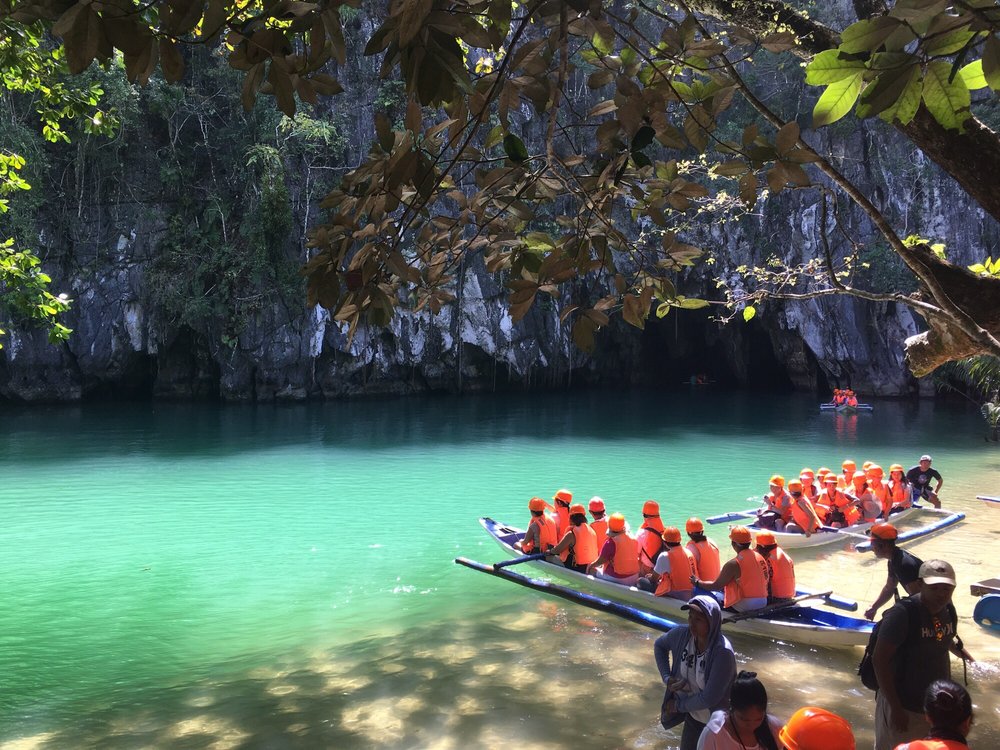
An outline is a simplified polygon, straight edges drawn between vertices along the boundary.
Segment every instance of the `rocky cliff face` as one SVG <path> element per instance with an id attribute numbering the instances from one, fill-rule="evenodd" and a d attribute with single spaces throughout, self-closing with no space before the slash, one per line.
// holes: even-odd
<path id="1" fill-rule="evenodd" d="M 282 294 L 266 293 L 274 277 L 259 281 L 258 266 L 235 271 L 227 259 L 207 273 L 190 256 L 211 256 L 221 243 L 241 243 L 295 269 L 304 259 L 304 231 L 316 217 L 323 176 L 356 163 L 372 130 L 372 109 L 393 106 L 392 93 L 379 88 L 370 62 L 357 53 L 341 76 L 348 90 L 368 92 L 360 99 L 335 98 L 317 118 L 335 121 L 340 145 L 326 146 L 327 161 L 306 148 L 277 150 L 285 170 L 287 229 L 276 242 L 247 223 L 247 215 L 261 216 L 267 198 L 249 190 L 261 177 L 241 174 L 254 160 L 228 166 L 221 157 L 230 124 L 219 110 L 193 106 L 195 82 L 181 99 L 127 92 L 138 128 L 127 127 L 108 157 L 93 144 L 51 154 L 44 190 L 49 201 L 35 216 L 43 254 L 60 291 L 67 289 L 76 302 L 67 322 L 75 331 L 68 345 L 50 347 L 42 334 L 22 329 L 11 331 L 0 354 L 0 396 L 23 401 L 74 401 L 94 396 L 120 395 L 265 401 L 522 387 L 564 387 L 582 383 L 674 384 L 695 372 L 743 386 L 787 385 L 818 390 L 849 384 L 865 395 L 902 395 L 926 388 L 910 377 L 902 360 L 902 340 L 920 329 L 920 321 L 904 307 L 835 297 L 794 304 L 768 303 L 751 324 L 712 325 L 701 311 L 678 311 L 641 332 L 617 323 L 602 333 L 594 356 L 576 351 L 554 305 L 539 304 L 522 323 L 512 324 L 498 278 L 472 263 L 458 281 L 458 302 L 438 315 L 401 313 L 387 329 L 362 329 L 352 342 L 323 309 L 306 309 L 301 286 L 289 285 Z M 971 264 L 993 253 L 1000 231 L 944 176 L 881 123 L 851 121 L 822 135 L 824 147 L 841 157 L 844 167 L 905 232 L 946 240 L 950 259 Z M 772 253 L 791 261 L 817 255 L 819 211 L 816 192 L 798 191 L 760 201 L 753 216 L 705 228 L 703 240 L 719 259 L 711 271 L 735 281 L 735 266 L 764 263 Z M 682 293 L 712 296 L 715 289 L 705 268 L 689 271 L 680 281 Z M 871 273 L 898 282 L 894 256 L 870 247 Z M 865 243 L 873 235 L 864 218 L 843 206 L 847 233 Z M 203 273 L 196 295 L 173 299 L 169 281 Z M 191 195 L 228 195 L 231 202 L 212 213 L 209 199 L 184 208 Z M 238 290 L 223 298 L 224 310 L 200 309 L 228 282 Z M 829 236 L 837 252 L 846 254 L 848 241 L 839 233 Z M 163 265 L 167 246 L 175 259 L 180 265 Z M 361 33 L 371 25 L 362 15 L 355 21 Z"/>

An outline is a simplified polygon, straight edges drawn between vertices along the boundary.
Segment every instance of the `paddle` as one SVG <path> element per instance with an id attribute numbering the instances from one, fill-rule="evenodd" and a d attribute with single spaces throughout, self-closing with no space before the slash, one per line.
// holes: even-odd
<path id="1" fill-rule="evenodd" d="M 848 599 L 832 593 L 823 597 L 826 605 L 830 607 L 847 611 L 854 612 L 858 610 L 859 606 L 857 601 Z M 807 590 L 798 589 L 795 595 L 800 595 L 814 593 Z"/>
<path id="2" fill-rule="evenodd" d="M 756 610 L 736 614 L 723 620 L 723 624 L 741 621 L 743 620 L 757 618 L 775 611 L 782 610 L 793 606 L 802 601 L 818 598 L 825 598 L 832 595 L 832 591 L 827 592 L 806 594 L 798 596 L 784 602 L 775 603 Z"/>
<path id="3" fill-rule="evenodd" d="M 494 564 L 493 567 L 496 570 L 514 565 L 532 561 L 544 559 L 546 557 L 546 553 L 532 553 Z"/>

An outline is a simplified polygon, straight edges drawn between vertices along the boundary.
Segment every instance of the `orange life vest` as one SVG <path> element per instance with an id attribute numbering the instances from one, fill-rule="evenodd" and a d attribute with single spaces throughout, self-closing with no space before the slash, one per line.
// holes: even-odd
<path id="1" fill-rule="evenodd" d="M 904 481 L 889 480 L 888 486 L 893 508 L 909 508 L 912 504 L 912 496 L 909 484 Z"/>
<path id="2" fill-rule="evenodd" d="M 693 554 L 685 547 L 678 544 L 660 553 L 667 555 L 670 565 L 670 572 L 660 577 L 655 594 L 657 596 L 664 596 L 672 591 L 690 591 L 693 587 L 690 578 L 697 573 Z"/>
<path id="3" fill-rule="evenodd" d="M 539 536 L 541 551 L 546 551 L 557 544 L 556 530 L 555 525 L 552 520 L 543 515 L 541 516 L 532 516 L 529 526 L 536 525 L 539 527 Z M 530 553 L 534 551 L 534 541 L 530 540 L 522 543 L 522 551 L 526 553 Z"/>
<path id="4" fill-rule="evenodd" d="M 815 483 L 807 484 L 803 481 L 803 495 L 815 503 L 815 501 L 819 495 L 819 491 L 820 492 Z"/>
<path id="5" fill-rule="evenodd" d="M 570 526 L 569 513 L 568 507 L 564 507 L 556 503 L 556 513 L 554 518 L 552 518 L 556 526 L 557 538 L 561 540 Z"/>
<path id="6" fill-rule="evenodd" d="M 768 569 L 768 589 L 770 598 L 792 598 L 796 596 L 796 587 L 793 560 L 779 547 L 774 547 L 765 559 Z"/>
<path id="7" fill-rule="evenodd" d="M 790 514 L 793 521 L 801 528 L 811 534 L 818 529 L 815 519 L 808 513 L 807 509 L 800 507 L 800 503 L 806 504 L 814 510 L 812 503 L 807 497 L 803 496 L 799 502 L 793 501 Z"/>
<path id="8" fill-rule="evenodd" d="M 623 532 L 608 538 L 615 543 L 615 555 L 605 568 L 605 574 L 613 577 L 626 578 L 639 573 L 639 546 L 637 540 Z"/>
<path id="9" fill-rule="evenodd" d="M 589 525 L 594 530 L 597 537 L 598 550 L 602 547 L 607 538 L 608 522 L 607 518 L 593 520 Z"/>
<path id="10" fill-rule="evenodd" d="M 888 518 L 892 505 L 892 500 L 887 483 L 883 480 L 875 480 L 869 482 L 869 488 L 873 495 L 879 503 L 881 508 L 883 517 Z"/>
<path id="11" fill-rule="evenodd" d="M 844 490 L 853 486 L 853 477 L 858 471 L 853 471 L 848 475 L 846 471 L 837 477 L 837 488 L 840 490 Z"/>
<path id="12" fill-rule="evenodd" d="M 917 740 L 897 745 L 896 750 L 969 750 L 969 745 L 955 740 L 928 739 Z"/>
<path id="13" fill-rule="evenodd" d="M 839 510 L 844 516 L 847 525 L 854 525 L 860 518 L 861 514 L 859 510 L 853 505 L 851 500 L 842 491 L 838 490 L 832 495 L 827 494 L 827 500 L 825 504 L 832 510 Z"/>
<path id="14" fill-rule="evenodd" d="M 663 544 L 661 534 L 648 526 L 644 525 L 637 535 L 636 539 L 639 545 L 639 554 L 638 558 L 640 570 L 647 572 L 652 570 L 655 558 L 661 549 Z"/>
<path id="15" fill-rule="evenodd" d="M 689 541 L 686 546 L 692 553 L 695 563 L 698 578 L 705 581 L 712 581 L 717 580 L 721 567 L 720 551 L 716 544 L 707 538 L 703 541 L 697 542 L 693 540 Z"/>
<path id="16" fill-rule="evenodd" d="M 855 407 L 858 405 L 858 401 L 856 397 L 852 396 L 851 396 L 847 398 L 846 404 L 849 406 Z"/>
<path id="17" fill-rule="evenodd" d="M 740 578 L 725 585 L 724 590 L 724 607 L 728 608 L 745 599 L 752 598 L 766 598 L 768 594 L 768 570 L 766 562 L 760 554 L 753 550 L 748 549 L 739 551 L 736 557 L 740 570 Z"/>
<path id="18" fill-rule="evenodd" d="M 583 523 L 571 528 L 575 538 L 572 549 L 574 562 L 577 565 L 588 565 L 598 559 L 599 553 L 596 535 L 593 529 L 587 523 Z"/>
<path id="19" fill-rule="evenodd" d="M 784 516 L 788 509 L 791 497 L 783 491 L 777 495 L 769 492 L 764 497 L 764 501 L 767 505 L 767 509 L 774 511 Z"/>

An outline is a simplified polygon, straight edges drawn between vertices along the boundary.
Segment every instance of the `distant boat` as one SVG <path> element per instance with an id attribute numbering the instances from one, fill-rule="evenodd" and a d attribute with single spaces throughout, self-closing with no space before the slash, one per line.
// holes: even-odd
<path id="1" fill-rule="evenodd" d="M 855 406 L 844 404 L 836 405 L 832 403 L 821 403 L 819 407 L 821 411 L 828 411 L 842 413 L 854 413 L 860 411 L 873 411 L 873 407 L 871 404 L 859 403 Z"/>

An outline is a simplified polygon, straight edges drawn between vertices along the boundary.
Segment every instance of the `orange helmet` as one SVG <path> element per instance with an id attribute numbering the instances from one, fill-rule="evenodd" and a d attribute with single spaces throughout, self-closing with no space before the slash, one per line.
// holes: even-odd
<path id="1" fill-rule="evenodd" d="M 568 506 L 572 501 L 573 496 L 572 492 L 566 489 L 561 489 L 554 495 L 553 499 L 564 503 Z"/>
<path id="2" fill-rule="evenodd" d="M 779 740 L 789 750 L 856 750 L 855 739 L 849 723 L 841 717 L 824 709 L 813 707 L 804 707 L 795 712 L 779 733 Z"/>
<path id="3" fill-rule="evenodd" d="M 852 482 L 858 485 L 865 483 L 867 480 L 867 475 L 863 472 L 856 472 L 852 477 Z"/>
<path id="4" fill-rule="evenodd" d="M 785 487 L 785 480 L 783 476 L 775 474 L 769 479 L 769 484 L 778 485 L 776 486 Z"/>
<path id="5" fill-rule="evenodd" d="M 740 526 L 735 526 L 730 529 L 729 537 L 732 541 L 743 544 L 748 544 L 752 543 L 752 539 L 751 532 L 746 527 Z"/>
<path id="6" fill-rule="evenodd" d="M 642 512 L 644 515 L 659 516 L 659 506 L 657 502 L 653 500 L 646 500 L 643 505 Z"/>
<path id="7" fill-rule="evenodd" d="M 609 529 L 613 532 L 621 532 L 625 530 L 626 521 L 624 515 L 620 513 L 613 513 L 609 518 Z"/>
<path id="8" fill-rule="evenodd" d="M 771 531 L 762 531 L 756 534 L 756 542 L 758 545 L 771 546 L 777 544 L 774 535 Z"/>
<path id="9" fill-rule="evenodd" d="M 865 461 L 862 465 L 862 470 L 866 472 L 867 472 L 872 465 L 873 465 L 873 461 Z"/>
<path id="10" fill-rule="evenodd" d="M 570 516 L 578 514 L 586 515 L 586 511 L 585 507 L 581 504 L 575 504 L 570 506 L 569 511 Z"/>
<path id="11" fill-rule="evenodd" d="M 890 467 L 890 474 L 893 472 L 900 471 L 898 472 L 903 472 L 904 470 L 903 466 L 897 463 L 898 464 L 892 464 Z"/>
<path id="12" fill-rule="evenodd" d="M 833 472 L 827 467 L 821 467 L 816 471 L 816 476 L 824 476 Z"/>
<path id="13" fill-rule="evenodd" d="M 788 483 L 788 487 L 789 491 L 802 491 L 803 487 L 803 483 L 799 480 L 795 479 L 797 480 L 792 480 Z"/>
<path id="14" fill-rule="evenodd" d="M 896 540 L 898 536 L 898 531 L 892 524 L 886 523 L 878 523 L 870 528 L 870 535 L 875 538 L 889 541 Z"/>
<path id="15" fill-rule="evenodd" d="M 812 479 L 815 478 L 815 473 L 809 468 L 803 468 L 800 472 L 799 478 L 802 479 L 808 478 Z"/>
<path id="16" fill-rule="evenodd" d="M 852 470 L 856 470 L 857 467 L 855 462 L 850 459 L 845 459 L 842 464 L 842 468 L 846 470 L 848 469 Z"/>
<path id="17" fill-rule="evenodd" d="M 528 507 L 530 511 L 544 511 L 547 505 L 546 501 L 544 499 L 537 497 L 533 497 L 529 502 Z"/>
<path id="18" fill-rule="evenodd" d="M 681 535 L 680 530 L 676 527 L 669 526 L 664 528 L 662 535 L 662 539 L 666 542 L 677 543 L 681 543 Z"/>
<path id="19" fill-rule="evenodd" d="M 700 533 L 704 532 L 704 524 L 698 517 L 692 517 L 687 520 L 685 529 L 687 533 Z"/>
<path id="20" fill-rule="evenodd" d="M 884 475 L 884 471 L 882 467 L 876 464 L 873 464 L 868 467 L 866 471 L 868 476 L 875 478 L 880 478 Z"/>
<path id="21" fill-rule="evenodd" d="M 838 479 L 836 475 L 832 473 L 828 473 L 830 474 L 825 475 L 823 481 L 824 484 L 832 484 L 836 485 L 838 483 Z"/>
<path id="22" fill-rule="evenodd" d="M 592 512 L 605 512 L 605 504 L 602 498 L 595 496 L 589 502 L 589 510 Z"/>

